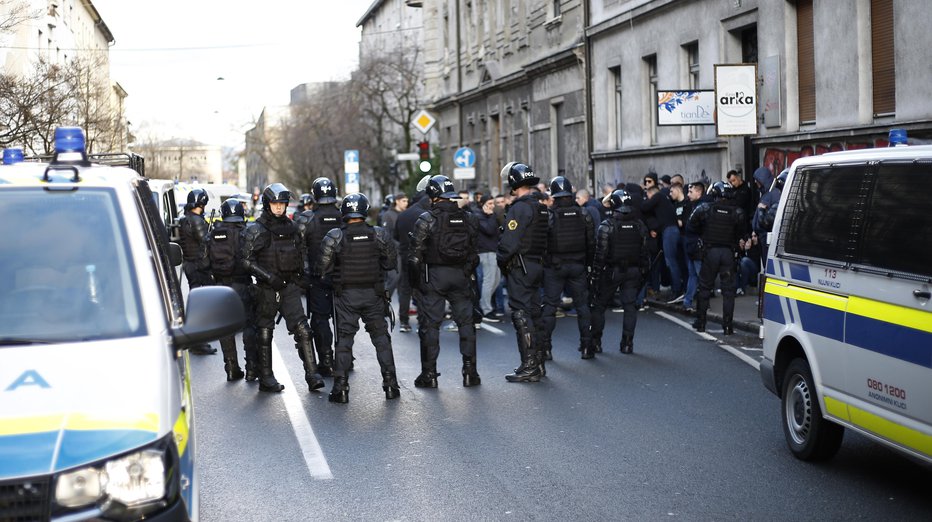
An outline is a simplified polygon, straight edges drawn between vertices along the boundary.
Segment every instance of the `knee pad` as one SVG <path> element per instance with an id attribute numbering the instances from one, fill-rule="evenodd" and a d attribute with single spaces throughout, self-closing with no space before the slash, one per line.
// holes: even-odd
<path id="1" fill-rule="evenodd" d="M 519 330 L 527 329 L 529 326 L 527 314 L 524 310 L 516 310 L 512 312 L 512 321 L 515 328 Z"/>
<path id="2" fill-rule="evenodd" d="M 312 338 L 312 333 L 308 325 L 302 322 L 296 328 L 293 334 L 297 340 L 302 341 L 310 341 Z"/>
<path id="3" fill-rule="evenodd" d="M 273 330 L 268 328 L 256 328 L 256 339 L 258 345 L 270 345 L 272 340 L 272 336 Z"/>

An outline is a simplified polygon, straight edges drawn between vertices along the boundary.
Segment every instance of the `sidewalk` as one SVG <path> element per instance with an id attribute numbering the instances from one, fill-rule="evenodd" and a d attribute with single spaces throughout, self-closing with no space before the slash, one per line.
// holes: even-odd
<path id="1" fill-rule="evenodd" d="M 748 294 L 741 296 L 736 296 L 733 323 L 735 328 L 754 335 L 760 332 L 761 321 L 758 317 L 758 303 L 757 288 L 748 286 Z M 666 300 L 661 297 L 647 297 L 646 302 L 650 308 L 676 313 L 691 322 L 696 316 L 695 312 L 686 312 L 680 303 L 674 304 L 666 304 Z M 710 300 L 710 307 L 707 313 L 707 321 L 722 323 L 722 306 L 723 300 L 720 293 Z"/>

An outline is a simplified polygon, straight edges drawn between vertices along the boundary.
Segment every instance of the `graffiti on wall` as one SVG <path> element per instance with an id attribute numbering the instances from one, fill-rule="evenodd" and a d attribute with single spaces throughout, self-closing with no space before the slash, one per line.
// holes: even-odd
<path id="1" fill-rule="evenodd" d="M 796 160 L 800 158 L 832 152 L 870 148 L 886 147 L 890 144 L 886 138 L 877 138 L 872 141 L 836 142 L 805 145 L 795 149 L 770 147 L 764 150 L 762 165 L 770 167 L 772 172 L 777 173 L 790 166 Z"/>

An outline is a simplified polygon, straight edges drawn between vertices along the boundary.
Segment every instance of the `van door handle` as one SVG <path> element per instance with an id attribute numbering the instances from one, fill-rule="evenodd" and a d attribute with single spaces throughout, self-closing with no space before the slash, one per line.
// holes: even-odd
<path id="1" fill-rule="evenodd" d="M 928 299 L 932 298 L 932 292 L 928 291 L 918 290 L 914 290 L 913 293 L 914 297 L 918 298 L 919 299 Z"/>

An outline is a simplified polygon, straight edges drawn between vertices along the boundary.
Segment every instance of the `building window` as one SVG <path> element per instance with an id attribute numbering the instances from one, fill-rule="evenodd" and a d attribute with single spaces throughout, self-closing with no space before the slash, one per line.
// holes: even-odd
<path id="1" fill-rule="evenodd" d="M 871 0 L 871 28 L 873 100 L 873 108 L 874 116 L 887 116 L 895 113 L 895 89 L 896 69 L 895 71 L 893 0 Z"/>
<path id="2" fill-rule="evenodd" d="M 565 130 L 563 122 L 565 111 L 562 99 L 551 103 L 550 120 L 550 144 L 551 156 L 551 176 L 564 175 L 565 171 Z"/>
<path id="3" fill-rule="evenodd" d="M 686 55 L 687 75 L 687 82 L 690 90 L 699 90 L 699 84 L 700 67 L 699 62 L 699 47 L 698 42 L 693 42 L 684 46 L 684 50 Z M 692 125 L 689 129 L 691 141 L 699 139 L 700 126 Z"/>
<path id="4" fill-rule="evenodd" d="M 657 69 L 657 59 L 656 55 L 651 55 L 643 58 L 647 69 L 647 92 L 648 96 L 647 105 L 650 140 L 652 145 L 657 143 L 657 99 L 658 82 Z"/>
<path id="5" fill-rule="evenodd" d="M 619 66 L 609 68 L 610 84 L 611 89 L 609 93 L 608 101 L 609 109 L 608 113 L 610 118 L 609 127 L 609 145 L 618 149 L 622 149 L 622 99 L 621 68 Z"/>
<path id="6" fill-rule="evenodd" d="M 552 0 L 552 18 L 554 18 L 558 17 L 562 14 L 561 7 L 561 0 Z"/>
<path id="7" fill-rule="evenodd" d="M 816 85 L 814 59 L 813 4 L 813 0 L 797 0 L 797 52 L 798 74 L 799 120 L 802 124 L 814 122 L 816 118 Z"/>

